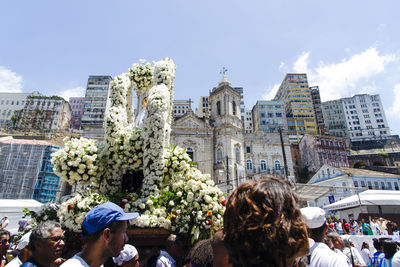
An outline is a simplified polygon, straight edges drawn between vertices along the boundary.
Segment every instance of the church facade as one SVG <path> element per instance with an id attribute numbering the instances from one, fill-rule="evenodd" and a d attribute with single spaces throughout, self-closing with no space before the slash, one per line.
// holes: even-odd
<path id="1" fill-rule="evenodd" d="M 183 116 L 175 118 L 172 126 L 171 143 L 187 149 L 198 169 L 204 173 L 208 173 L 223 192 L 228 193 L 248 179 L 258 179 L 268 176 L 274 176 L 286 179 L 284 160 L 279 133 L 266 133 L 260 130 L 252 133 L 245 133 L 241 115 L 240 104 L 242 100 L 241 94 L 231 86 L 224 76 L 223 80 L 209 94 L 210 116 L 198 117 L 190 108 Z M 287 135 L 283 133 L 284 147 L 287 165 L 287 178 L 292 182 L 294 178 L 293 167 Z"/>

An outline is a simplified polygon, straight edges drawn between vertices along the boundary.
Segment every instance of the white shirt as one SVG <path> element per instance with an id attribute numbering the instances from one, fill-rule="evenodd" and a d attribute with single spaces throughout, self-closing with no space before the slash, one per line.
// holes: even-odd
<path id="1" fill-rule="evenodd" d="M 310 264 L 306 266 L 313 267 L 339 267 L 348 266 L 347 262 L 344 257 L 342 257 L 337 253 L 336 253 L 329 248 L 326 244 L 319 242 L 317 242 L 311 247 L 310 252 L 311 257 L 310 260 Z"/>
<path id="2" fill-rule="evenodd" d="M 156 263 L 156 267 L 174 267 L 176 266 L 176 262 L 175 261 L 169 254 L 169 253 L 163 250 L 162 249 Z"/>
<path id="3" fill-rule="evenodd" d="M 80 252 L 76 254 L 71 258 L 59 266 L 62 267 L 91 267 L 80 257 L 81 253 L 82 252 Z M 103 266 L 102 264 L 101 266 Z"/>
<path id="4" fill-rule="evenodd" d="M 20 260 L 18 256 L 16 257 L 7 264 L 6 263 L 5 267 L 18 267 L 22 265 L 23 264 L 21 260 Z"/>
<path id="5" fill-rule="evenodd" d="M 400 267 L 400 251 L 399 251 L 395 253 L 392 259 L 392 267 Z"/>
<path id="6" fill-rule="evenodd" d="M 1 221 L 0 229 L 1 228 L 6 228 L 7 227 L 9 223 L 9 219 L 8 218 L 6 219 L 3 218 Z"/>
<path id="7" fill-rule="evenodd" d="M 367 265 L 370 263 L 371 253 L 369 249 L 365 248 L 361 250 L 361 255 L 364 261 Z"/>

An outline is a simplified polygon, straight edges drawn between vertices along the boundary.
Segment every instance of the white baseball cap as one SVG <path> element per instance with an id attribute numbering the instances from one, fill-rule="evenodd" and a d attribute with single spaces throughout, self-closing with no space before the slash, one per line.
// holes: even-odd
<path id="1" fill-rule="evenodd" d="M 322 226 L 326 223 L 325 211 L 322 209 L 318 207 L 306 207 L 301 209 L 302 218 L 309 228 L 312 229 L 318 228 Z"/>

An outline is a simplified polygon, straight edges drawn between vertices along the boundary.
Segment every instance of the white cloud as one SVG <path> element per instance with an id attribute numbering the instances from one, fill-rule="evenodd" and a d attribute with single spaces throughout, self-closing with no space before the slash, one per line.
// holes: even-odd
<path id="1" fill-rule="evenodd" d="M 368 92 L 372 92 L 376 91 L 374 81 L 370 79 L 384 71 L 387 64 L 396 60 L 396 56 L 393 54 L 380 55 L 375 47 L 371 47 L 360 53 L 352 55 L 349 59 L 344 59 L 337 63 L 329 63 L 327 64 L 321 61 L 317 67 L 313 69 L 309 68 L 310 59 L 309 61 L 310 52 L 303 52 L 295 62 L 293 66 L 293 71 L 296 72 L 307 73 L 310 86 L 317 85 L 320 87 L 322 101 L 326 101 L 343 97 L 347 97 L 360 92 L 365 92 L 365 89 L 369 87 Z"/>
<path id="2" fill-rule="evenodd" d="M 308 65 L 310 61 L 309 60 L 310 52 L 303 52 L 295 62 L 293 65 L 293 71 L 297 73 L 307 73 L 309 72 Z"/>
<path id="3" fill-rule="evenodd" d="M 18 93 L 22 92 L 22 76 L 18 74 L 3 66 L 0 66 L 0 92 L 7 92 Z"/>
<path id="4" fill-rule="evenodd" d="M 262 99 L 267 100 L 272 100 L 275 96 L 280 86 L 280 84 L 274 84 L 273 87 L 266 90 L 267 91 L 267 95 L 266 93 L 262 98 Z"/>
<path id="5" fill-rule="evenodd" d="M 281 62 L 279 66 L 279 70 L 286 72 L 288 71 L 288 68 L 284 62 Z"/>
<path id="6" fill-rule="evenodd" d="M 61 90 L 60 96 L 64 98 L 67 101 L 69 101 L 69 98 L 72 97 L 81 97 L 85 96 L 85 88 L 81 86 L 77 86 L 79 87 L 69 88 L 71 89 L 66 89 L 62 91 Z"/>
<path id="7" fill-rule="evenodd" d="M 388 116 L 398 119 L 400 114 L 400 83 L 399 83 L 395 85 L 393 89 L 393 101 L 392 106 L 387 109 L 387 112 Z"/>

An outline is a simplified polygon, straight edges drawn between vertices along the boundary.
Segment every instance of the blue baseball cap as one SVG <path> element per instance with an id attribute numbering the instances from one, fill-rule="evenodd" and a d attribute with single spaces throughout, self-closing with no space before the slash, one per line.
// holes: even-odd
<path id="1" fill-rule="evenodd" d="M 87 232 L 88 234 L 92 234 L 100 230 L 105 228 L 110 224 L 115 221 L 125 221 L 129 220 L 134 219 L 139 216 L 139 213 L 133 212 L 135 213 L 125 213 L 122 208 L 115 204 L 111 202 L 107 202 L 102 204 L 95 207 L 87 213 L 83 221 L 82 226 Z"/>

